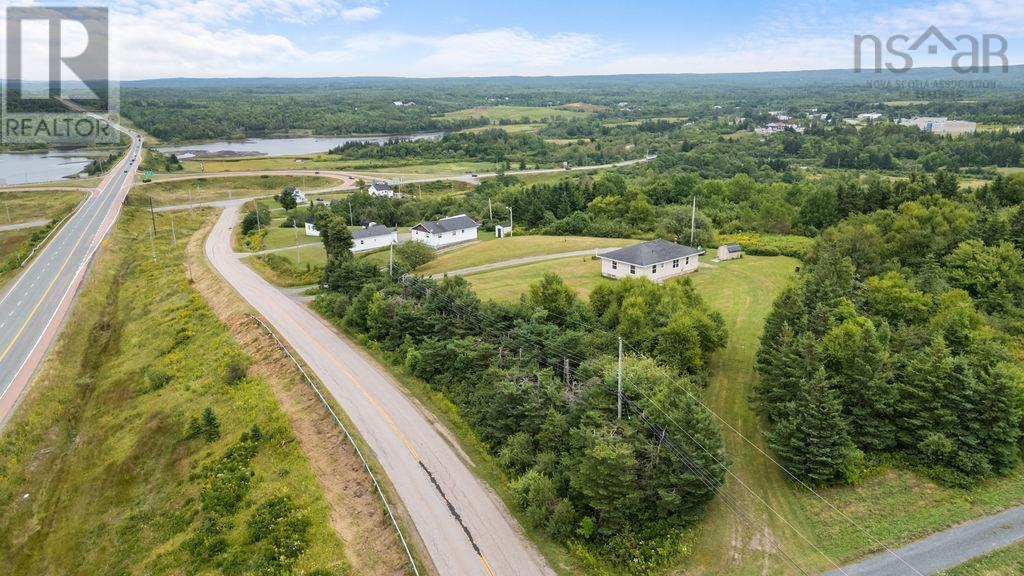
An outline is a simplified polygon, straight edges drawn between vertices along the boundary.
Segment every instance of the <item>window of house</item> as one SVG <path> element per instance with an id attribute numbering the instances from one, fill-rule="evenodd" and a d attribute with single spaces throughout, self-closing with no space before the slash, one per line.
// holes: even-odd
<path id="1" fill-rule="evenodd" d="M 655 264 L 656 265 L 652 265 L 652 273 L 656 273 L 657 271 L 657 265 Z"/>
<path id="2" fill-rule="evenodd" d="M 362 240 L 360 240 L 360 245 L 363 245 L 364 243 L 364 241 Z"/>
<path id="3" fill-rule="evenodd" d="M 611 263 L 611 267 L 613 270 L 617 270 L 617 261 L 612 261 Z"/>
<path id="4" fill-rule="evenodd" d="M 636 268 L 634 265 L 630 265 L 630 274 L 636 274 Z"/>
<path id="5" fill-rule="evenodd" d="M 690 259 L 690 257 L 686 257 L 686 265 L 689 265 Z"/>
<path id="6" fill-rule="evenodd" d="M 673 259 L 672 267 L 674 268 L 678 268 L 679 266 L 679 259 L 675 259 L 674 261 Z"/>

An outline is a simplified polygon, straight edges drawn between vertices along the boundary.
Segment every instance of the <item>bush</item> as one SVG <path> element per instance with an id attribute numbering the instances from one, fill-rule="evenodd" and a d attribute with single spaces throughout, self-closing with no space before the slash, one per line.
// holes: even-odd
<path id="1" fill-rule="evenodd" d="M 428 246 L 418 242 L 405 242 L 394 247 L 394 256 L 396 261 L 403 270 L 412 271 L 428 263 L 436 258 L 436 251 Z"/>
<path id="2" fill-rule="evenodd" d="M 166 370 L 158 367 L 153 367 L 146 371 L 146 379 L 148 382 L 150 391 L 155 391 L 161 389 L 171 382 L 173 378 L 172 374 Z"/>
<path id="3" fill-rule="evenodd" d="M 239 356 L 233 356 L 228 362 L 223 374 L 223 382 L 230 386 L 236 385 L 244 379 L 247 375 L 249 364 L 248 360 Z"/>
<path id="4" fill-rule="evenodd" d="M 718 239 L 721 244 L 729 244 L 736 243 L 741 245 L 745 253 L 751 255 L 774 256 L 784 255 L 800 259 L 806 259 L 814 242 L 812 238 L 794 235 L 772 234 L 753 232 L 745 232 L 741 233 L 720 235 Z"/>

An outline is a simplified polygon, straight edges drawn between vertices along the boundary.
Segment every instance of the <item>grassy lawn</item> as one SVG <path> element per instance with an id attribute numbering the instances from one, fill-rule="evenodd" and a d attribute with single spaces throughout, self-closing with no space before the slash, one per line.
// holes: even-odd
<path id="1" fill-rule="evenodd" d="M 521 106 L 489 106 L 472 108 L 448 113 L 443 116 L 447 118 L 458 119 L 486 117 L 493 123 L 503 120 L 512 120 L 517 121 L 526 118 L 528 123 L 537 123 L 553 118 L 581 118 L 590 114 L 579 110 L 569 110 L 557 108 Z"/>
<path id="2" fill-rule="evenodd" d="M 44 191 L 0 191 L 0 225 L 13 224 L 38 220 L 50 220 L 68 213 L 84 199 L 85 193 L 73 190 L 48 190 Z"/>
<path id="3" fill-rule="evenodd" d="M 941 572 L 940 576 L 1019 576 L 1024 573 L 1024 541 L 991 553 L 966 563 L 956 568 Z"/>
<path id="4" fill-rule="evenodd" d="M 275 221 L 271 226 L 267 226 L 267 233 L 263 240 L 262 250 L 267 250 L 288 247 L 293 247 L 297 244 L 301 246 L 311 244 L 321 244 L 320 237 L 305 236 L 305 228 L 283 228 L 279 225 L 284 219 Z"/>
<path id="5" fill-rule="evenodd" d="M 135 196 L 152 198 L 155 205 L 162 206 L 225 200 L 235 197 L 267 196 L 279 193 L 286 187 L 293 186 L 301 188 L 306 187 L 313 189 L 326 188 L 341 183 L 336 179 L 319 176 L 265 176 L 254 176 L 201 178 L 136 185 L 132 192 Z"/>
<path id="6" fill-rule="evenodd" d="M 418 269 L 417 273 L 428 275 L 459 269 L 504 261 L 519 258 L 601 248 L 620 247 L 637 243 L 638 240 L 606 238 L 561 236 L 515 236 L 492 242 L 486 241 L 443 253 L 438 258 Z M 495 240 L 493 233 L 480 232 L 480 240 Z"/>
<path id="7" fill-rule="evenodd" d="M 336 574 L 350 573 L 344 545 L 331 526 L 331 509 L 268 383 L 282 373 L 228 380 L 225 375 L 229 360 L 242 354 L 240 348 L 185 277 L 184 241 L 210 216 L 210 212 L 176 216 L 178 243 L 172 248 L 166 216 L 157 215 L 159 259 L 151 259 L 149 242 L 140 242 L 151 223 L 145 211 L 129 209 L 122 216 L 109 247 L 102 252 L 63 333 L 22 404 L 0 439 L 0 557 L 4 558 L 4 574 L 161 574 L 212 573 L 215 563 L 248 573 L 267 561 L 258 544 L 251 544 L 246 531 L 257 510 L 275 496 L 289 496 L 297 508 L 286 517 L 308 519 L 307 546 L 293 567 L 298 574 L 325 568 Z M 218 527 L 206 537 L 222 537 L 229 554 L 205 559 L 199 532 L 217 508 Z M 210 407 L 219 420 L 219 435 L 205 438 L 189 437 L 190 421 Z M 244 445 L 239 436 L 258 423 L 262 440 Z M 248 446 L 252 456 L 233 460 L 225 459 L 229 450 Z M 215 476 L 210 466 L 229 467 L 232 471 Z"/>
<path id="8" fill-rule="evenodd" d="M 323 267 L 326 263 L 326 253 L 323 247 L 322 243 L 313 243 L 301 246 L 298 250 L 286 250 L 276 253 L 278 255 L 289 260 L 295 265 L 303 268 L 307 265 Z"/>
<path id="9" fill-rule="evenodd" d="M 21 251 L 25 244 L 35 231 L 34 227 L 29 229 L 13 230 L 0 232 L 0 264 L 11 255 Z"/>
<path id="10" fill-rule="evenodd" d="M 487 162 L 459 161 L 437 163 L 397 165 L 378 169 L 368 167 L 357 169 L 358 174 L 366 179 L 371 177 L 391 179 L 398 177 L 409 179 L 415 179 L 433 176 L 462 175 L 479 172 L 490 172 L 495 170 L 495 164 Z"/>
<path id="11" fill-rule="evenodd" d="M 581 298 L 586 298 L 598 284 L 612 281 L 600 275 L 600 261 L 588 256 L 577 256 L 568 258 L 552 260 L 497 270 L 466 276 L 466 279 L 481 298 L 499 301 L 513 301 L 518 299 L 527 289 L 530 284 L 540 281 L 546 273 L 557 272 L 567 284 L 575 289 Z"/>

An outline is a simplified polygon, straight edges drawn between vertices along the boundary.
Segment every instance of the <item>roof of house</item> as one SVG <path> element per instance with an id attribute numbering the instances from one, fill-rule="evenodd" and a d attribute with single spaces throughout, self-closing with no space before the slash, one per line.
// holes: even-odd
<path id="1" fill-rule="evenodd" d="M 640 266 L 647 266 L 689 256 L 701 254 L 703 250 L 670 242 L 661 239 L 657 239 L 601 254 L 599 258 L 618 261 Z"/>
<path id="2" fill-rule="evenodd" d="M 741 245 L 737 244 L 728 244 L 724 246 L 726 247 L 726 248 L 729 253 L 735 253 L 742 252 L 742 248 Z"/>
<path id="3" fill-rule="evenodd" d="M 375 224 L 352 232 L 352 239 L 361 239 L 385 235 L 389 235 L 395 232 L 396 228 L 390 228 L 384 225 L 379 224 Z"/>
<path id="4" fill-rule="evenodd" d="M 375 190 L 382 191 L 388 191 L 392 189 L 391 185 L 387 182 L 382 182 L 374 181 L 370 184 Z"/>
<path id="5" fill-rule="evenodd" d="M 479 223 L 464 214 L 454 216 L 434 221 L 426 221 L 419 224 L 414 228 L 423 230 L 432 234 L 436 234 L 469 228 L 479 227 Z"/>

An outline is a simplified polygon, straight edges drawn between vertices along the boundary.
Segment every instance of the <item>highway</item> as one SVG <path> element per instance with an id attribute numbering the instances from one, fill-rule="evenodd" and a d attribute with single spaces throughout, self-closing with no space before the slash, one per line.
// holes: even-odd
<path id="1" fill-rule="evenodd" d="M 5 423 L 57 335 L 79 287 L 88 269 L 88 264 L 117 218 L 141 156 L 141 144 L 129 130 L 116 128 L 133 136 L 130 150 L 47 243 L 24 270 L 10 282 L 0 297 L 0 428 Z"/>
<path id="2" fill-rule="evenodd" d="M 266 281 L 239 260 L 243 255 L 231 251 L 231 232 L 240 215 L 241 201 L 226 207 L 205 243 L 206 256 L 222 277 L 269 323 L 314 372 L 356 426 L 393 485 L 439 574 L 464 576 L 553 575 L 553 571 L 527 539 L 500 500 L 473 473 L 433 419 L 410 399 L 386 371 L 364 356 L 311 311 Z"/>

